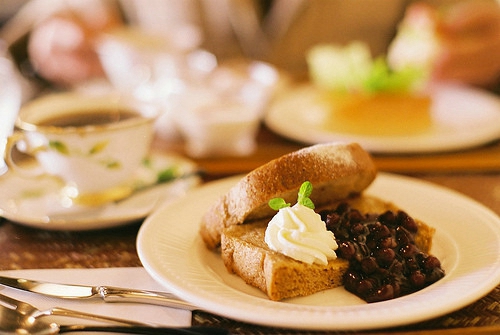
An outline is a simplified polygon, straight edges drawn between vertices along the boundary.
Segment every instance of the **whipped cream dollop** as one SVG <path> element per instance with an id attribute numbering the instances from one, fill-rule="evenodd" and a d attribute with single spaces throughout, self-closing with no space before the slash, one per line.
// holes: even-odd
<path id="1" fill-rule="evenodd" d="M 309 264 L 316 263 L 325 265 L 331 260 L 337 257 L 335 251 L 338 247 L 333 233 L 327 230 L 325 224 L 321 219 L 320 215 L 310 208 L 300 204 L 297 204 L 292 207 L 282 207 L 269 223 L 265 233 L 265 241 L 270 249 L 281 253 L 292 258 Z"/>

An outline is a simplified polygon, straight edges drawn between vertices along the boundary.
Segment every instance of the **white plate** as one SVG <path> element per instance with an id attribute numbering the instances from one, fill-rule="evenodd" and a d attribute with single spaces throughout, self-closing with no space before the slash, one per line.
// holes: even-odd
<path id="1" fill-rule="evenodd" d="M 336 133 L 323 130 L 317 125 L 316 113 L 324 114 L 324 110 L 316 105 L 310 86 L 300 87 L 274 102 L 265 117 L 265 124 L 276 133 L 293 140 L 311 144 L 335 141 L 358 142 L 367 150 L 374 153 L 426 153 L 459 150 L 473 147 L 485 144 L 500 138 L 500 99 L 495 95 L 488 92 L 462 86 L 442 85 L 434 88 L 431 93 L 432 99 L 431 116 L 433 121 L 433 125 L 430 131 L 422 134 L 407 136 L 367 136 Z"/>
<path id="2" fill-rule="evenodd" d="M 342 287 L 322 292 L 306 297 L 291 299 L 281 302 L 271 301 L 259 290 L 247 285 L 238 277 L 227 272 L 218 253 L 206 250 L 198 232 L 202 215 L 218 196 L 226 192 L 240 177 L 232 178 L 210 183 L 194 190 L 185 197 L 163 207 L 146 219 L 138 234 L 137 247 L 141 261 L 152 277 L 173 293 L 205 310 L 237 320 L 271 326 L 317 330 L 328 330 L 365 329 L 403 325 L 439 316 L 461 308 L 489 293 L 500 281 L 500 218 L 487 208 L 458 193 L 410 178 L 381 173 L 366 192 L 397 203 L 411 215 L 421 219 L 436 228 L 432 253 L 439 257 L 447 275 L 436 283 L 416 293 L 389 301 L 367 304 L 347 292 Z"/>
<path id="3" fill-rule="evenodd" d="M 178 174 L 188 174 L 196 170 L 195 164 L 189 160 L 176 156 L 153 152 L 137 172 L 133 182 L 139 190 L 126 199 L 99 206 L 83 206 L 73 205 L 66 207 L 61 200 L 60 193 L 62 185 L 58 179 L 44 176 L 36 179 L 22 177 L 11 172 L 7 172 L 0 176 L 0 216 L 15 222 L 34 227 L 51 230 L 70 230 L 75 231 L 108 228 L 132 222 L 145 217 L 165 201 L 173 200 L 180 196 L 184 195 L 186 191 L 199 183 L 199 179 L 196 175 L 153 186 L 159 173 L 169 168 L 175 168 Z"/>

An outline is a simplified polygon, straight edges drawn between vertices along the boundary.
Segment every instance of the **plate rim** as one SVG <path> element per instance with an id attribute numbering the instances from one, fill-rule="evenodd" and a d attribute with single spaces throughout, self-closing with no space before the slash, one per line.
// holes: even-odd
<path id="1" fill-rule="evenodd" d="M 271 130 L 277 134 L 292 140 L 308 144 L 313 144 L 337 141 L 359 142 L 367 151 L 374 153 L 408 154 L 450 152 L 458 150 L 472 148 L 492 142 L 500 138 L 500 98 L 486 91 L 462 85 L 448 83 L 433 86 L 431 91 L 436 95 L 453 93 L 459 95 L 472 95 L 481 101 L 492 105 L 495 104 L 499 112 L 495 122 L 488 122 L 488 128 L 472 134 L 468 131 L 459 133 L 466 136 L 459 136 L 454 132 L 450 134 L 435 133 L 410 136 L 392 136 L 382 137 L 330 132 L 318 129 L 308 128 L 313 131 L 304 131 L 304 127 L 307 127 L 307 123 L 299 122 L 301 128 L 290 127 L 290 123 L 283 124 L 283 113 L 276 106 L 287 101 L 287 97 L 276 97 L 264 116 L 264 123 Z M 305 89 L 312 90 L 312 84 L 301 84 L 290 89 L 295 93 Z M 476 114 L 476 110 L 469 112 Z"/>
<path id="2" fill-rule="evenodd" d="M 360 322 L 355 325 L 351 321 L 335 324 L 327 321 L 322 323 L 313 323 L 293 322 L 277 314 L 276 303 L 280 304 L 280 310 L 298 309 L 299 313 L 305 313 L 311 316 L 320 314 L 324 316 L 330 315 L 359 313 L 360 309 L 364 314 L 372 312 L 372 304 L 342 307 L 328 306 L 311 306 L 287 304 L 283 302 L 274 302 L 263 299 L 259 299 L 259 307 L 273 311 L 272 315 L 259 320 L 255 319 L 255 312 L 244 314 L 249 311 L 241 310 L 241 306 L 256 308 L 244 301 L 237 301 L 236 306 L 232 304 L 230 309 L 224 307 L 223 302 L 228 303 L 227 299 L 209 299 L 202 288 L 195 287 L 196 292 L 190 292 L 180 285 L 159 267 L 150 250 L 157 242 L 147 240 L 148 230 L 157 225 L 157 217 L 161 217 L 162 212 L 175 207 L 178 203 L 186 201 L 184 197 L 160 209 L 148 217 L 139 230 L 137 241 L 137 249 L 141 262 L 148 273 L 164 287 L 186 300 L 198 305 L 204 310 L 240 321 L 267 326 L 297 329 L 322 330 L 351 330 L 372 329 L 396 326 L 423 321 L 449 313 L 466 306 L 486 295 L 500 283 L 500 267 L 492 268 L 488 267 L 489 272 L 494 271 L 487 281 L 476 287 L 473 292 L 469 292 L 459 299 L 457 304 L 444 306 L 437 299 L 433 306 L 416 317 L 412 315 L 399 315 L 398 318 L 389 320 L 385 319 L 368 324 Z M 386 173 L 379 173 L 378 180 L 386 183 L 390 182 L 403 183 L 428 189 L 468 204 L 474 213 L 488 218 L 487 228 L 491 225 L 500 226 L 500 219 L 498 215 L 480 203 L 460 193 L 432 183 L 409 177 Z M 428 288 L 411 295 L 377 304 L 377 314 L 381 311 L 395 310 L 395 308 L 405 308 L 419 302 L 418 298 L 427 297 L 433 291 Z M 231 184 L 236 182 L 242 176 L 236 176 L 208 183 L 192 191 L 197 192 L 209 191 L 224 183 Z M 440 282 L 439 288 L 445 291 L 449 289 L 449 281 L 463 281 L 461 277 L 457 279 L 446 275 Z M 245 294 L 227 285 L 228 295 L 235 294 L 241 298 L 249 297 Z M 189 234 L 191 243 L 202 243 L 196 228 L 196 233 Z M 496 248 L 500 248 L 500 232 L 496 232 Z M 500 255 L 496 255 L 495 264 L 500 264 Z M 250 296 L 250 300 L 259 298 Z M 194 260 L 195 264 L 201 260 Z"/>

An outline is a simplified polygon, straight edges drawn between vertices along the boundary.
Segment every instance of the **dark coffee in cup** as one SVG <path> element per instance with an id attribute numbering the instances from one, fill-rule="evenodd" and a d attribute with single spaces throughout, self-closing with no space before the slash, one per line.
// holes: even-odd
<path id="1" fill-rule="evenodd" d="M 102 125 L 121 121 L 139 117 L 138 113 L 131 110 L 119 109 L 121 110 L 107 109 L 103 109 L 101 110 L 95 110 L 77 111 L 63 115 L 59 115 L 39 121 L 37 125 L 42 126 L 67 127 L 81 127 L 97 125 Z"/>

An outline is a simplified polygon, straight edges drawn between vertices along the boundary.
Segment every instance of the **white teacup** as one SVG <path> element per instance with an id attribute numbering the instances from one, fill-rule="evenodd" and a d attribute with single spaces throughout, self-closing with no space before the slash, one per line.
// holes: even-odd
<path id="1" fill-rule="evenodd" d="M 64 198 L 69 204 L 78 203 L 86 205 L 97 205 L 126 197 L 132 190 L 131 180 L 149 151 L 154 133 L 154 122 L 158 112 L 151 106 L 113 95 L 86 95 L 79 93 L 58 93 L 39 98 L 23 106 L 16 121 L 16 132 L 9 138 L 6 149 L 6 162 L 10 169 L 27 177 L 37 177 L 47 175 L 59 177 L 64 184 Z M 35 158 L 36 167 L 27 167 L 16 163 L 12 153 L 17 149 Z"/>

